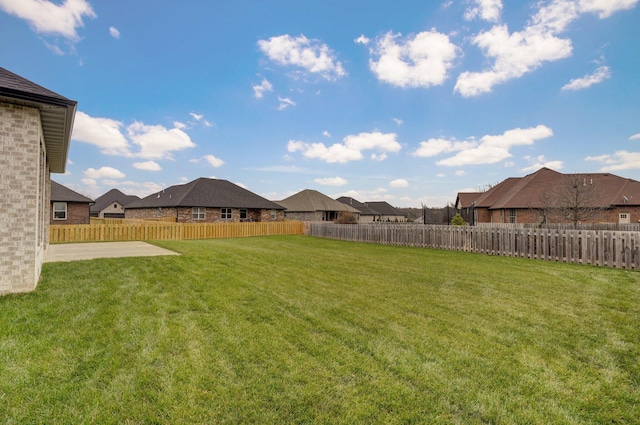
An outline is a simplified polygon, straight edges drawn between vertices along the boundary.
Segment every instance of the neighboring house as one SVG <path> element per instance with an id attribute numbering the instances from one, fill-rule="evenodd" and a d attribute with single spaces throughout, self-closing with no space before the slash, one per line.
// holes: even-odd
<path id="1" fill-rule="evenodd" d="M 455 208 L 457 213 L 461 215 L 465 222 L 472 225 L 477 223 L 477 218 L 475 214 L 475 206 L 477 199 L 484 193 L 480 192 L 459 192 L 456 199 Z"/>
<path id="2" fill-rule="evenodd" d="M 387 203 L 383 201 L 368 202 L 362 203 L 350 197 L 341 197 L 336 200 L 338 201 L 355 208 L 360 212 L 359 217 L 359 221 L 364 222 L 405 222 L 406 220 L 404 213 Z"/>
<path id="3" fill-rule="evenodd" d="M 366 203 L 370 208 L 380 213 L 379 221 L 386 222 L 405 222 L 406 220 L 404 213 L 384 201 L 372 201 Z"/>
<path id="4" fill-rule="evenodd" d="M 283 207 L 226 180 L 199 178 L 185 184 L 175 185 L 129 204 L 125 208 L 125 218 L 151 219 L 162 218 L 175 218 L 176 222 L 186 223 L 205 222 L 267 222 L 284 220 L 284 211 Z"/>
<path id="5" fill-rule="evenodd" d="M 66 98 L 0 67 L 0 191 L 2 198 L 0 205 L 0 294 L 31 291 L 37 286 L 49 239 L 50 190 L 51 184 L 50 173 L 64 173 L 66 165 L 77 102 Z"/>
<path id="6" fill-rule="evenodd" d="M 474 209 L 478 223 L 571 223 L 575 220 L 580 223 L 633 223 L 640 222 L 640 182 L 607 173 L 585 174 L 563 174 L 547 168 L 543 168 L 522 178 L 508 178 L 486 192 L 480 194 L 475 201 Z M 598 213 L 576 220 L 572 210 L 592 211 Z"/>
<path id="7" fill-rule="evenodd" d="M 54 225 L 90 224 L 90 207 L 93 202 L 90 198 L 84 196 L 54 181 L 51 181 L 51 188 L 50 197 L 51 203 L 50 224 Z"/>
<path id="8" fill-rule="evenodd" d="M 308 189 L 297 193 L 281 201 L 275 201 L 285 208 L 285 218 L 292 220 L 296 220 L 312 222 L 329 221 L 334 221 L 346 214 L 353 214 L 357 219 L 359 215 L 358 209 L 333 199 L 315 190 Z"/>
<path id="9" fill-rule="evenodd" d="M 140 200 L 139 196 L 131 195 L 126 195 L 119 190 L 114 188 L 97 198 L 92 206 L 91 205 L 90 212 L 91 217 L 104 218 L 125 218 L 125 207 L 132 202 Z"/>
<path id="10" fill-rule="evenodd" d="M 350 197 L 339 197 L 337 201 L 350 206 L 358 210 L 360 214 L 359 215 L 359 222 L 370 222 L 379 221 L 381 218 L 381 213 L 372 209 L 365 203 L 360 202 Z"/>

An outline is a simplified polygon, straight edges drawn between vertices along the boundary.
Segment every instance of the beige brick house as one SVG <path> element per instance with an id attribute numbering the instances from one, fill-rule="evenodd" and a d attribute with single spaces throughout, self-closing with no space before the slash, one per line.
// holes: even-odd
<path id="1" fill-rule="evenodd" d="M 50 198 L 51 202 L 50 215 L 50 225 L 56 225 L 90 224 L 90 207 L 93 203 L 93 200 L 70 189 L 54 181 L 51 181 L 51 187 Z"/>
<path id="2" fill-rule="evenodd" d="M 2 196 L 0 202 L 0 295 L 11 293 L 31 291 L 37 286 L 48 242 L 50 203 L 50 173 L 64 173 L 77 102 L 66 98 L 0 67 L 0 192 Z"/>

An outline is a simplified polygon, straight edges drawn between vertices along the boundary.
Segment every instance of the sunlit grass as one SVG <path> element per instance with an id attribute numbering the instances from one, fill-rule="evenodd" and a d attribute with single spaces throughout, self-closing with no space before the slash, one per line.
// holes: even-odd
<path id="1" fill-rule="evenodd" d="M 34 293 L 0 298 L 0 423 L 279 423 L 537 423 L 542 424 L 637 423 L 640 416 L 640 272 L 441 251 L 348 243 L 305 237 L 266 237 L 262 238 L 161 243 L 163 247 L 182 252 L 182 256 L 100 260 L 45 264 L 40 284 Z"/>

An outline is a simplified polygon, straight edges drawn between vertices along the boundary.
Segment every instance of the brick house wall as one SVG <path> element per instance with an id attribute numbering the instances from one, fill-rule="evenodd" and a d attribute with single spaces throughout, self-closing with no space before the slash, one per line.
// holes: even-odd
<path id="1" fill-rule="evenodd" d="M 224 222 L 239 222 L 243 221 L 268 222 L 284 221 L 284 210 L 275 210 L 275 218 L 272 218 L 272 210 L 251 209 L 247 209 L 247 220 L 241 220 L 240 215 L 240 209 L 232 209 L 232 219 L 221 219 L 221 208 L 205 208 L 205 219 L 193 219 L 193 211 L 191 207 L 165 207 L 163 208 L 151 208 L 125 209 L 125 218 L 142 219 L 154 219 L 168 217 L 175 218 L 177 222 L 182 223 Z"/>
<path id="2" fill-rule="evenodd" d="M 640 222 L 640 206 L 631 206 L 621 207 L 619 206 L 602 211 L 598 217 L 582 222 L 584 224 L 619 224 L 621 213 L 629 214 L 629 222 L 632 224 Z M 509 209 L 490 210 L 486 208 L 477 208 L 476 213 L 478 217 L 478 223 L 510 223 Z M 533 209 L 516 209 L 516 223 L 524 224 L 539 223 L 542 221 L 542 211 Z M 552 216 L 548 218 L 548 223 L 571 223 L 571 220 L 562 220 L 556 216 Z"/>
<path id="3" fill-rule="evenodd" d="M 86 224 L 90 224 L 90 205 L 86 203 L 82 203 L 66 202 L 67 206 L 67 219 L 54 219 L 53 205 L 51 206 L 50 211 L 49 217 L 51 225 L 63 225 Z"/>
<path id="4" fill-rule="evenodd" d="M 46 248 L 48 244 L 49 202 L 50 178 L 39 111 L 37 109 L 0 103 L 0 190 L 2 194 L 0 201 L 0 295 L 10 293 L 31 291 L 37 287 Z"/>

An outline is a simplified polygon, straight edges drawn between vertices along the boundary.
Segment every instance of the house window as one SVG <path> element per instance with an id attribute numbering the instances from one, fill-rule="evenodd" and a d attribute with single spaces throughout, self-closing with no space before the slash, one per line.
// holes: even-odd
<path id="1" fill-rule="evenodd" d="M 516 223 L 516 209 L 510 209 L 509 212 L 509 223 Z"/>
<path id="2" fill-rule="evenodd" d="M 240 220 L 242 221 L 246 221 L 248 217 L 247 210 L 248 209 L 240 209 Z"/>
<path id="3" fill-rule="evenodd" d="M 270 213 L 271 219 L 272 220 L 276 220 L 277 216 L 276 210 L 274 209 L 272 209 Z"/>
<path id="4" fill-rule="evenodd" d="M 117 208 L 117 204 L 114 204 L 113 207 L 116 208 Z"/>
<path id="5" fill-rule="evenodd" d="M 221 219 L 231 219 L 232 217 L 232 209 L 230 208 L 221 208 Z"/>
<path id="6" fill-rule="evenodd" d="M 192 219 L 195 220 L 204 220 L 206 215 L 206 211 L 205 207 L 193 207 L 192 210 Z"/>
<path id="7" fill-rule="evenodd" d="M 630 215 L 627 213 L 620 213 L 619 216 L 619 224 L 630 224 Z"/>
<path id="8" fill-rule="evenodd" d="M 67 203 L 65 202 L 54 202 L 53 211 L 53 219 L 56 220 L 66 220 L 67 218 Z"/>

